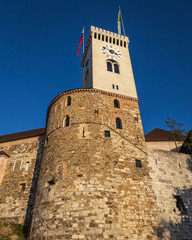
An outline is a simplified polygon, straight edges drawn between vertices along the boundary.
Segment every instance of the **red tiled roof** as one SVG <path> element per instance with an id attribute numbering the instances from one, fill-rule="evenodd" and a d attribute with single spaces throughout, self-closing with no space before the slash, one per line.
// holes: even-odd
<path id="1" fill-rule="evenodd" d="M 44 135 L 45 133 L 45 128 L 41 128 L 39 129 L 31 130 L 17 133 L 11 134 L 0 136 L 0 143 L 16 140 L 28 138 L 37 136 Z"/>
<path id="2" fill-rule="evenodd" d="M 155 129 L 145 135 L 145 140 L 148 141 L 172 141 L 174 140 L 170 139 L 170 132 L 168 131 L 156 128 Z"/>

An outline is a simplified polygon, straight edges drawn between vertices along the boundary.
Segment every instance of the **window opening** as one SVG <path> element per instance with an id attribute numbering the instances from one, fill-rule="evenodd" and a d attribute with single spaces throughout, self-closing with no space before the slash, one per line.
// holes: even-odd
<path id="1" fill-rule="evenodd" d="M 116 108 L 120 108 L 120 104 L 118 100 L 116 98 L 114 101 L 114 107 Z"/>
<path id="2" fill-rule="evenodd" d="M 106 36 L 106 42 L 108 42 L 108 36 Z"/>
<path id="3" fill-rule="evenodd" d="M 136 165 L 137 168 L 141 168 L 142 167 L 141 160 L 137 160 L 135 161 Z"/>
<path id="4" fill-rule="evenodd" d="M 182 214 L 187 214 L 187 210 L 185 206 L 181 197 L 182 196 L 176 195 L 174 195 L 174 196 L 176 200 L 176 206 L 181 213 Z"/>
<path id="5" fill-rule="evenodd" d="M 20 191 L 25 191 L 26 185 L 26 183 L 21 183 L 20 186 Z"/>
<path id="6" fill-rule="evenodd" d="M 71 98 L 72 97 L 68 96 L 65 101 L 65 106 L 70 106 L 71 104 Z"/>
<path id="7" fill-rule="evenodd" d="M 112 86 L 113 89 L 115 89 L 114 83 Z"/>
<path id="8" fill-rule="evenodd" d="M 110 44 L 112 42 L 112 38 L 110 36 L 109 41 Z"/>
<path id="9" fill-rule="evenodd" d="M 119 89 L 117 84 L 116 87 L 117 91 Z"/>
<path id="10" fill-rule="evenodd" d="M 29 162 L 27 162 L 25 167 L 25 171 L 28 171 L 29 167 Z"/>
<path id="11" fill-rule="evenodd" d="M 122 122 L 120 118 L 116 118 L 116 128 L 118 129 L 122 129 Z"/>
<path id="12" fill-rule="evenodd" d="M 105 131 L 105 137 L 110 137 L 110 131 Z"/>
<path id="13" fill-rule="evenodd" d="M 119 45 L 119 40 L 117 38 L 117 45 Z"/>
<path id="14" fill-rule="evenodd" d="M 126 42 L 124 42 L 124 47 L 126 47 Z"/>
<path id="15" fill-rule="evenodd" d="M 112 72 L 112 64 L 109 62 L 107 62 L 107 70 Z"/>
<path id="16" fill-rule="evenodd" d="M 64 127 L 65 127 L 69 126 L 69 122 L 70 120 L 69 116 L 66 116 L 64 119 Z"/>
<path id="17" fill-rule="evenodd" d="M 120 46 L 122 46 L 122 39 L 120 42 Z"/>
<path id="18" fill-rule="evenodd" d="M 102 41 L 104 41 L 104 35 L 102 35 Z"/>
<path id="19" fill-rule="evenodd" d="M 98 34 L 98 40 L 100 40 L 100 34 Z"/>
<path id="20" fill-rule="evenodd" d="M 119 74 L 119 68 L 118 64 L 114 64 L 114 72 Z"/>
<path id="21" fill-rule="evenodd" d="M 95 31 L 94 36 L 95 40 L 97 37 L 97 33 Z"/>

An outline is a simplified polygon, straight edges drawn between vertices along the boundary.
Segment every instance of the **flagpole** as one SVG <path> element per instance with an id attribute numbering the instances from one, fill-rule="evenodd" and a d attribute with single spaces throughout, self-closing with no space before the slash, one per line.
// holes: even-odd
<path id="1" fill-rule="evenodd" d="M 83 55 L 84 53 L 84 28 L 86 27 L 83 27 Z"/>
<path id="2" fill-rule="evenodd" d="M 119 9 L 121 14 L 122 24 L 123 28 L 124 36 L 126 36 L 124 27 L 122 15 L 121 10 L 119 5 Z"/>

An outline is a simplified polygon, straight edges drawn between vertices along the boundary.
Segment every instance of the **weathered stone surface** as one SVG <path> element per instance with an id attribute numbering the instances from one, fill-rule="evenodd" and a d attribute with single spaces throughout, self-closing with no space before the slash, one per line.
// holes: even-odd
<path id="1" fill-rule="evenodd" d="M 31 239 L 45 239 L 61 237 L 62 239 L 155 239 L 153 228 L 157 223 L 155 200 L 155 196 L 153 191 L 149 174 L 147 155 L 137 101 L 126 98 L 112 96 L 101 91 L 93 90 L 83 90 L 78 92 L 74 91 L 70 93 L 63 94 L 52 103 L 49 109 L 49 114 L 47 119 L 46 144 L 44 149 L 32 224 L 31 233 Z M 122 119 L 123 129 L 117 129 L 115 121 L 118 116 Z M 70 123 L 68 127 L 63 127 L 63 120 L 66 115 L 70 116 Z M 71 96 L 71 106 L 64 107 L 65 98 Z M 118 98 L 120 105 L 120 109 L 114 107 L 114 99 Z M 137 168 L 135 164 L 136 159 L 142 161 L 142 168 Z M 105 137 L 104 131 L 110 131 L 111 137 Z M 135 115 L 139 117 L 138 121 L 134 120 Z"/>

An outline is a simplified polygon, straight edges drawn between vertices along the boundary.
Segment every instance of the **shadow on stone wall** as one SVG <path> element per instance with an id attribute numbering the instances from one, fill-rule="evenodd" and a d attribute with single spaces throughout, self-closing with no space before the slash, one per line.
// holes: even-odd
<path id="1" fill-rule="evenodd" d="M 177 215 L 180 216 L 180 221 L 175 222 L 171 221 L 168 222 L 162 219 L 159 224 L 159 226 L 154 229 L 154 230 L 158 237 L 158 239 L 180 240 L 191 240 L 192 238 L 192 187 L 189 188 L 185 187 L 181 189 L 180 188 L 176 188 L 174 189 L 174 193 L 172 197 L 175 199 L 175 206 L 173 206 L 173 211 L 179 214 Z M 188 158 L 187 161 L 188 167 L 188 171 L 189 169 L 192 173 L 192 162 L 191 158 Z"/>
<path id="2" fill-rule="evenodd" d="M 44 142 L 44 137 L 39 137 L 38 140 L 39 144 L 38 145 L 37 155 L 36 158 L 35 165 L 32 182 L 27 207 L 24 224 L 24 229 L 23 231 L 26 237 L 28 237 L 30 233 L 30 229 L 31 225 L 33 212 L 37 187 L 39 176 L 40 169 L 42 157 Z"/>

